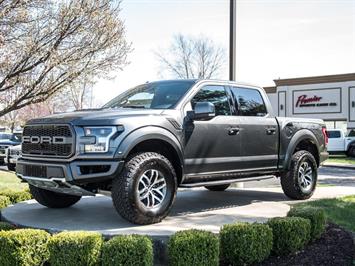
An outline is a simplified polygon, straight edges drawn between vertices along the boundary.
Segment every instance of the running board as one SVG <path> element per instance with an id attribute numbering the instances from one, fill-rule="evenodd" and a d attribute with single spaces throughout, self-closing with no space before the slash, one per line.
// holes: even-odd
<path id="1" fill-rule="evenodd" d="M 269 176 L 259 176 L 255 177 L 241 178 L 225 180 L 211 181 L 201 182 L 191 183 L 181 184 L 180 187 L 190 188 L 193 187 L 209 186 L 220 185 L 229 184 L 239 182 L 258 181 L 274 178 L 276 177 L 272 175 L 267 175 Z"/>

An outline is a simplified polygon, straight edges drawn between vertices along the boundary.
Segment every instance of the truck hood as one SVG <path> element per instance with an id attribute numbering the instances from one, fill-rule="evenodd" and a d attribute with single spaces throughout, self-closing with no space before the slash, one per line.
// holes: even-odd
<path id="1" fill-rule="evenodd" d="M 95 109 L 71 112 L 67 113 L 62 113 L 40 118 L 29 120 L 26 124 L 59 124 L 57 123 L 65 124 L 69 123 L 69 124 L 81 126 L 90 125 L 94 126 L 97 125 L 116 125 L 121 118 L 144 116 L 159 115 L 165 110 L 155 109 L 145 109 L 123 108 L 119 108 L 117 109 Z"/>

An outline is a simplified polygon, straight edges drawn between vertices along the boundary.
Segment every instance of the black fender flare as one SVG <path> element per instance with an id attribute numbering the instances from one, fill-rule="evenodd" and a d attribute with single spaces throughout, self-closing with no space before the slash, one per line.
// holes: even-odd
<path id="1" fill-rule="evenodd" d="M 146 126 L 137 129 L 131 132 L 122 140 L 115 153 L 115 158 L 120 158 L 125 159 L 129 154 L 134 147 L 140 143 L 147 140 L 159 140 L 164 141 L 171 145 L 175 150 L 178 155 L 180 162 L 180 164 L 183 168 L 183 158 L 181 145 L 176 136 L 169 131 L 163 128 L 155 126 Z"/>
<path id="2" fill-rule="evenodd" d="M 314 143 L 317 148 L 317 152 L 319 155 L 319 143 L 314 133 L 309 130 L 305 129 L 301 129 L 294 134 L 288 146 L 283 164 L 283 169 L 285 170 L 289 170 L 290 168 L 292 156 L 293 155 L 296 148 L 299 143 L 304 140 L 309 140 L 313 143 Z"/>

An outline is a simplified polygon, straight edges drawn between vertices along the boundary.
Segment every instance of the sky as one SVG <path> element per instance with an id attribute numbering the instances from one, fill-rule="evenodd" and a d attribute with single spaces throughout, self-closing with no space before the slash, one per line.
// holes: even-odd
<path id="1" fill-rule="evenodd" d="M 236 40 L 237 44 L 236 59 L 237 63 L 236 72 L 237 80 L 263 86 L 270 86 L 274 85 L 273 79 L 320 75 L 348 73 L 355 72 L 355 0 L 237 0 L 237 25 Z M 229 37 L 229 0 L 123 0 L 121 6 L 121 15 L 126 27 L 126 39 L 132 43 L 133 50 L 128 57 L 130 64 L 121 71 L 113 72 L 114 79 L 106 80 L 100 80 L 94 87 L 93 94 L 96 104 L 101 105 L 125 90 L 142 83 L 172 77 L 164 76 L 160 73 L 161 68 L 155 52 L 167 49 L 172 41 L 173 36 L 180 33 L 189 36 L 206 36 L 228 51 Z M 228 61 L 226 67 L 221 73 L 219 79 L 228 79 Z"/>

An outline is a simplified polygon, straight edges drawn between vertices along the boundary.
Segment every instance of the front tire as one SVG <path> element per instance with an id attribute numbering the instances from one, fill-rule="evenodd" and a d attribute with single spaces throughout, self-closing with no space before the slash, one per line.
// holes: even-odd
<path id="1" fill-rule="evenodd" d="M 118 213 L 125 219 L 135 224 L 149 224 L 158 223 L 167 216 L 171 208 L 175 198 L 177 189 L 177 178 L 173 167 L 169 160 L 160 154 L 152 152 L 146 152 L 137 154 L 129 158 L 125 165 L 122 175 L 115 178 L 112 185 L 112 197 L 113 203 Z"/>
<path id="2" fill-rule="evenodd" d="M 16 171 L 16 164 L 14 164 L 8 163 L 7 166 L 8 170 L 11 171 Z"/>
<path id="3" fill-rule="evenodd" d="M 346 155 L 349 157 L 351 157 L 355 158 L 355 144 L 354 146 L 350 146 L 347 152 L 346 151 Z"/>
<path id="4" fill-rule="evenodd" d="M 35 200 L 42 205 L 47 207 L 50 208 L 66 208 L 71 206 L 78 202 L 81 198 L 81 196 L 78 196 L 60 193 L 55 192 L 39 188 L 35 186 L 31 185 L 29 185 L 30 192 Z"/>
<path id="5" fill-rule="evenodd" d="M 295 153 L 292 157 L 291 162 L 290 170 L 281 176 L 281 185 L 285 195 L 292 199 L 298 200 L 302 200 L 310 198 L 313 194 L 316 187 L 317 179 L 317 164 L 313 156 L 310 152 L 302 150 Z"/>
<path id="6" fill-rule="evenodd" d="M 224 184 L 222 185 L 217 185 L 209 186 L 205 186 L 205 188 L 211 191 L 214 191 L 219 192 L 224 191 L 229 188 L 230 184 Z"/>

